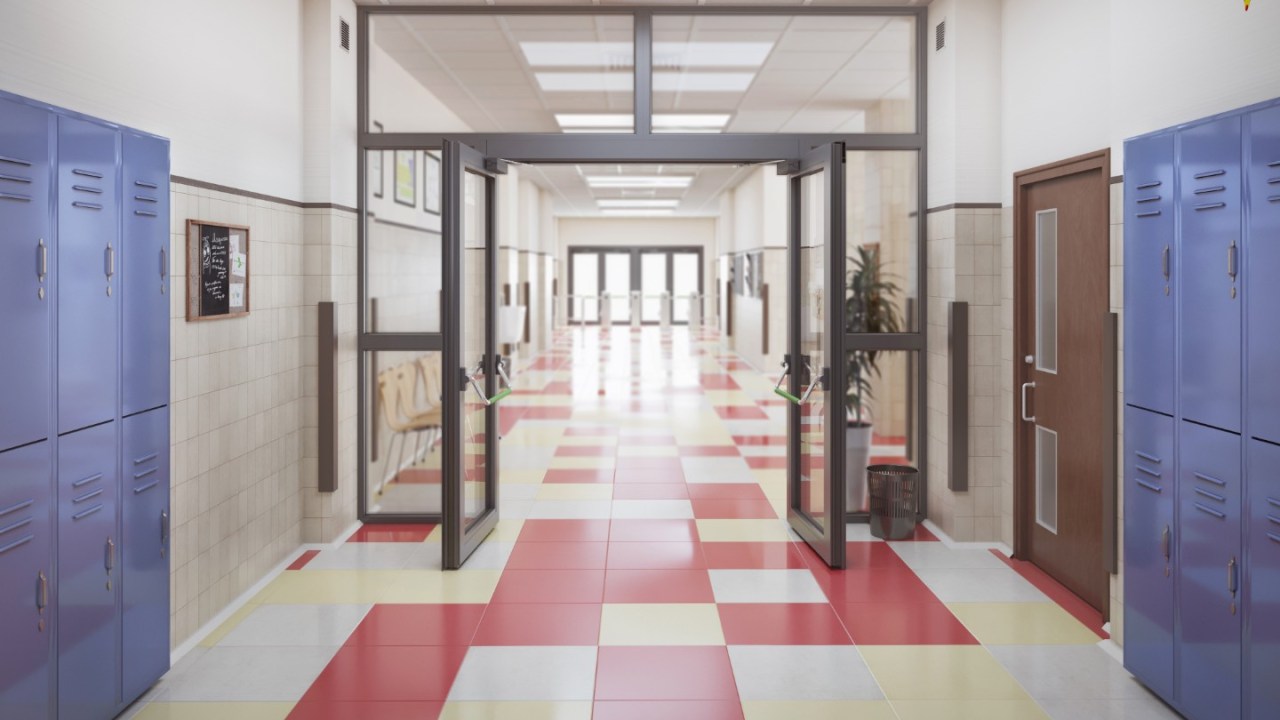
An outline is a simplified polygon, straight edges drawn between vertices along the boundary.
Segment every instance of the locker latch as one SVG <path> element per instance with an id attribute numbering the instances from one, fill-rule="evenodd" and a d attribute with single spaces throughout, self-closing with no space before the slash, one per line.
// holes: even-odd
<path id="1" fill-rule="evenodd" d="M 1232 557 L 1228 563 L 1227 568 L 1227 584 L 1228 590 L 1231 596 L 1230 607 L 1231 614 L 1235 616 L 1237 607 L 1236 602 L 1236 596 L 1238 584 L 1238 566 L 1236 558 Z"/>

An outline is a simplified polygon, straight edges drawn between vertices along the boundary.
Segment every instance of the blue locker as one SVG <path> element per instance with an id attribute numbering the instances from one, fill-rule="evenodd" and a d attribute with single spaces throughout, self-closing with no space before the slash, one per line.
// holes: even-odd
<path id="1" fill-rule="evenodd" d="M 123 630 L 122 665 L 124 702 L 130 702 L 148 689 L 169 669 L 169 569 L 168 560 L 170 524 L 169 503 L 170 480 L 169 413 L 167 408 L 160 408 L 123 419 L 123 463 L 122 590 Z"/>
<path id="2" fill-rule="evenodd" d="M 52 232 L 51 181 L 51 139 L 52 117 L 47 111 L 0 98 L 0 230 L 0 338 L 6 339 L 0 346 L 0 451 L 48 438 L 51 395 L 50 363 L 53 296 L 51 290 L 55 238 Z"/>
<path id="3" fill-rule="evenodd" d="M 1192 718 L 1236 718 L 1241 714 L 1242 673 L 1241 662 L 1243 597 L 1241 591 L 1242 566 L 1241 539 L 1241 439 L 1238 435 L 1183 421 L 1179 439 L 1179 532 L 1177 537 L 1179 630 L 1177 640 L 1179 707 Z"/>
<path id="4" fill-rule="evenodd" d="M 114 716 L 119 700 L 118 602 L 120 539 L 117 529 L 117 423 L 111 422 L 66 435 L 59 439 L 57 496 L 58 540 L 58 715 L 61 720 L 100 720 Z"/>
<path id="5" fill-rule="evenodd" d="M 1235 115 L 1180 131 L 1180 192 L 1179 295 L 1182 313 L 1179 340 L 1182 363 L 1180 383 L 1181 413 L 1184 418 L 1235 432 L 1241 431 L 1242 278 L 1241 273 L 1241 118 Z"/>
<path id="6" fill-rule="evenodd" d="M 0 453 L 0 649 L 0 717 L 47 719 L 51 708 L 52 674 L 53 608 L 49 606 L 52 590 L 51 448 L 47 441 Z"/>
<path id="7" fill-rule="evenodd" d="M 1174 444 L 1174 421 L 1171 417 L 1127 406 L 1124 415 L 1125 462 L 1123 471 L 1125 572 L 1124 657 L 1126 668 L 1154 691 L 1167 697 L 1173 697 L 1174 600 L 1173 579 L 1175 463 Z"/>
<path id="8" fill-rule="evenodd" d="M 65 433 L 115 418 L 117 407 L 119 248 L 118 179 L 119 134 L 110 128 L 82 120 L 58 118 L 58 433 Z"/>
<path id="9" fill-rule="evenodd" d="M 1178 261 L 1175 231 L 1174 139 L 1172 132 L 1130 140 L 1125 145 L 1125 226 L 1125 312 L 1134 322 L 1125 323 L 1125 399 L 1128 404 L 1171 415 L 1174 411 L 1175 363 L 1175 306 L 1177 294 L 1174 266 Z"/>
<path id="10" fill-rule="evenodd" d="M 1246 609 L 1248 625 L 1246 655 L 1246 697 L 1251 717 L 1256 719 L 1273 718 L 1280 709 L 1280 684 L 1277 680 L 1277 671 L 1280 667 L 1280 445 L 1253 440 L 1249 444 L 1248 505 L 1248 520 L 1249 566 L 1245 581 Z"/>
<path id="11" fill-rule="evenodd" d="M 169 402 L 169 319 L 170 315 L 169 182 L 169 144 L 164 140 L 127 131 L 123 135 L 123 268 L 122 357 L 123 363 L 122 414 L 126 416 L 159 407 Z"/>
<path id="12" fill-rule="evenodd" d="M 1248 425 L 1249 435 L 1280 443 L 1280 374 L 1275 371 L 1280 352 L 1280 271 L 1280 106 L 1253 112 L 1248 118 L 1250 147 L 1248 162 L 1248 243 L 1245 271 L 1248 300 Z"/>

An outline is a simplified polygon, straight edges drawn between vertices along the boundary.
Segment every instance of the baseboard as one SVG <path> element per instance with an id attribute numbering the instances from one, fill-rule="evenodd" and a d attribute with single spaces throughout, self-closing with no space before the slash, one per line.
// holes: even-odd
<path id="1" fill-rule="evenodd" d="M 1008 557 L 1012 557 L 1012 551 L 1008 546 L 1001 542 L 975 541 L 955 541 L 931 520 L 925 519 L 922 524 L 948 548 L 959 549 L 967 549 L 996 550 Z"/>
<path id="2" fill-rule="evenodd" d="M 1116 661 L 1123 666 L 1124 660 L 1123 647 L 1117 643 L 1114 639 L 1107 639 L 1098 641 L 1097 646 Z M 1109 622 L 1103 627 L 1110 634 Z"/>

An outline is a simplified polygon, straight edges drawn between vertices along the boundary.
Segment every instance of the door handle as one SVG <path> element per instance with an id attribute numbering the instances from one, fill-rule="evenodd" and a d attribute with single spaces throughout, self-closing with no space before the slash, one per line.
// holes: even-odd
<path id="1" fill-rule="evenodd" d="M 512 394 L 514 390 L 512 383 L 505 369 L 505 360 L 500 354 L 495 357 L 495 368 L 500 379 L 503 383 L 505 387 L 493 397 L 487 400 L 488 404 L 496 404 L 506 397 Z"/>
<path id="2" fill-rule="evenodd" d="M 1165 570 L 1165 575 L 1167 578 L 1170 574 L 1171 548 L 1171 532 L 1170 528 L 1167 524 L 1163 530 L 1161 540 L 1162 553 L 1166 563 Z"/>
<path id="3" fill-rule="evenodd" d="M 476 377 L 483 369 L 483 365 L 481 362 L 472 373 L 467 373 L 465 369 L 461 370 L 464 374 L 464 382 L 468 383 L 479 399 L 486 407 L 492 404 L 489 398 L 486 397 L 483 391 L 478 384 Z"/>
<path id="4" fill-rule="evenodd" d="M 1162 254 L 1162 275 L 1167 283 L 1170 279 L 1170 268 L 1171 250 L 1170 245 L 1166 244 L 1164 247 Z"/>
<path id="5" fill-rule="evenodd" d="M 1234 239 L 1228 249 L 1228 255 L 1227 274 L 1234 282 L 1237 277 L 1238 271 L 1238 247 Z"/>
<path id="6" fill-rule="evenodd" d="M 114 569 L 115 561 L 115 544 L 111 538 L 108 538 L 106 544 L 105 563 L 105 567 L 108 574 Z"/>
<path id="7" fill-rule="evenodd" d="M 160 519 L 161 531 L 160 537 L 161 539 L 161 546 L 160 550 L 161 558 L 165 556 L 169 533 L 170 522 L 169 521 L 169 515 L 167 510 L 162 510 Z"/>
<path id="8" fill-rule="evenodd" d="M 790 359 L 788 357 L 783 360 L 782 365 L 783 370 L 773 390 L 775 394 L 780 396 L 795 404 L 800 404 L 800 399 L 781 387 L 783 382 L 790 374 Z"/>
<path id="9" fill-rule="evenodd" d="M 166 294 L 166 283 L 168 271 L 167 264 L 167 250 L 165 247 L 161 247 L 160 252 L 160 277 L 161 281 L 160 288 L 161 294 Z"/>
<path id="10" fill-rule="evenodd" d="M 823 379 L 825 375 L 825 368 L 822 374 L 815 375 L 812 366 L 806 362 L 806 366 L 808 370 L 811 380 L 800 398 L 798 399 L 797 404 L 804 404 L 809 398 L 818 385 Z"/>
<path id="11" fill-rule="evenodd" d="M 1021 389 L 1021 420 L 1028 422 L 1035 422 L 1035 415 L 1029 416 L 1027 414 L 1027 395 L 1028 389 L 1036 387 L 1035 381 L 1022 384 Z"/>
<path id="12" fill-rule="evenodd" d="M 47 577 L 43 571 L 39 571 L 38 575 L 36 603 L 38 614 L 42 614 L 44 609 L 48 606 L 48 582 Z"/>

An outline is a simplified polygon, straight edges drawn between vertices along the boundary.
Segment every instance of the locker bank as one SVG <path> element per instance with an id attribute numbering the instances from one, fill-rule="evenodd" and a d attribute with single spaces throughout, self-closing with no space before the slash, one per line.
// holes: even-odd
<path id="1" fill-rule="evenodd" d="M 293 0 L 164 3 L 0 0 L 0 717 L 5 720 L 620 719 L 1275 718 L 1280 709 L 1280 284 L 1280 2 L 893 0 L 877 3 L 449 3 Z"/>

